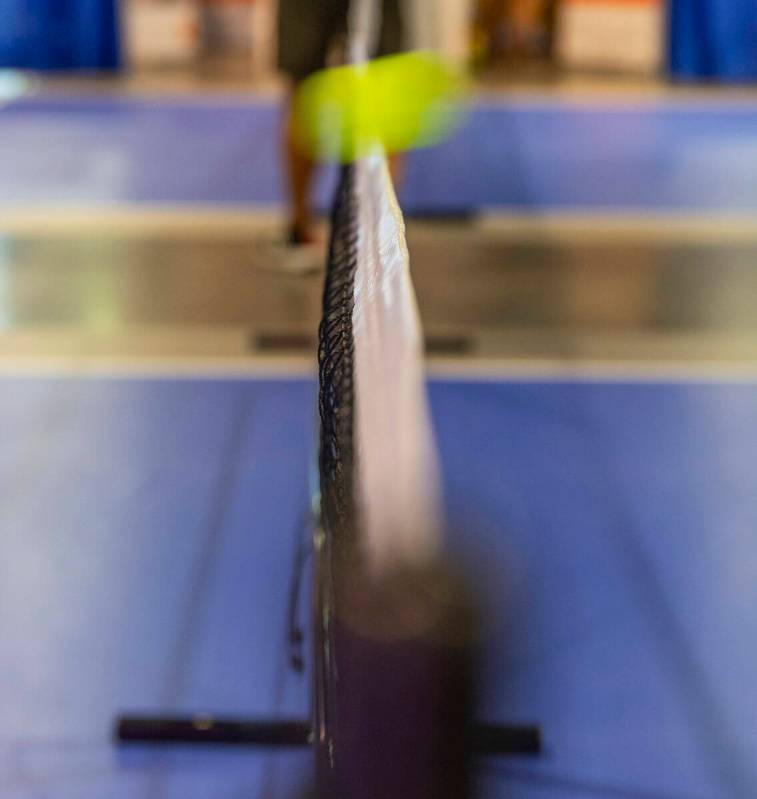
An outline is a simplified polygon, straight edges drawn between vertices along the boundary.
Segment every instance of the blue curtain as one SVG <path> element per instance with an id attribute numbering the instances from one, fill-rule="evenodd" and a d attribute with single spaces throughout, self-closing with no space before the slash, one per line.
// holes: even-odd
<path id="1" fill-rule="evenodd" d="M 40 70 L 88 70 L 115 69 L 119 64 L 119 42 L 117 0 L 0 0 L 0 67 Z"/>
<path id="2" fill-rule="evenodd" d="M 700 78 L 730 82 L 757 80 L 757 0 L 669 0 L 669 66 L 673 77 L 688 79 Z"/>

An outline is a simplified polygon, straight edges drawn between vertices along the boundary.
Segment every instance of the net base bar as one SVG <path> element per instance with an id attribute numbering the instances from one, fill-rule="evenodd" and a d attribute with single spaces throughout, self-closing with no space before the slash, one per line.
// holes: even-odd
<path id="1" fill-rule="evenodd" d="M 236 745 L 269 747 L 306 747 L 312 743 L 311 723 L 302 721 L 227 719 L 201 716 L 195 717 L 133 717 L 125 716 L 117 720 L 114 733 L 115 742 L 123 743 L 210 745 Z"/>
<path id="2" fill-rule="evenodd" d="M 116 742 L 122 744 L 185 745 L 216 745 L 293 748 L 304 748 L 312 745 L 312 731 L 308 721 L 223 719 L 202 716 L 194 717 L 136 717 L 124 716 L 117 720 L 114 732 Z M 483 724 L 475 726 L 471 735 L 471 748 L 475 754 L 487 756 L 508 755 L 539 755 L 543 751 L 540 729 L 534 726 L 506 726 Z"/>

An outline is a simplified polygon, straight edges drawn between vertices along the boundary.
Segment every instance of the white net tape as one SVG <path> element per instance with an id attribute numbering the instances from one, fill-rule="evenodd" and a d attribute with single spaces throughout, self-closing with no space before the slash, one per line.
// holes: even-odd
<path id="1" fill-rule="evenodd" d="M 358 507 L 372 567 L 379 570 L 396 563 L 421 562 L 433 556 L 440 547 L 441 522 L 439 472 L 426 395 L 421 325 L 410 273 L 404 225 L 383 154 L 376 154 L 358 162 L 355 187 L 359 199 L 358 254 L 354 288 L 353 328 L 355 372 L 355 443 Z"/>

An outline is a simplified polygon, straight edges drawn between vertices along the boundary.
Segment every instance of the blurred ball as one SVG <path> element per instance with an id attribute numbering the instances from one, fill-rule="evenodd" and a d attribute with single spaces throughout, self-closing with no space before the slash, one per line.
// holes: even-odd
<path id="1" fill-rule="evenodd" d="M 381 58 L 361 65 L 344 66 L 319 72 L 304 81 L 294 100 L 295 129 L 299 146 L 314 159 L 347 163 L 367 154 L 378 145 L 389 153 L 427 146 L 441 141 L 460 119 L 466 84 L 460 72 L 434 53 L 415 52 Z"/>

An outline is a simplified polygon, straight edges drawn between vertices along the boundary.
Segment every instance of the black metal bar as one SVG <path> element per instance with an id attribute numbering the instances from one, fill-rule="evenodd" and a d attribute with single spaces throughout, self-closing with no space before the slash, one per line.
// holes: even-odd
<path id="1" fill-rule="evenodd" d="M 221 744 L 234 745 L 291 747 L 307 747 L 311 742 L 311 726 L 309 722 L 293 721 L 252 721 L 221 719 L 205 716 L 190 718 L 176 718 L 122 717 L 116 722 L 115 737 L 117 741 L 126 743 L 216 745 Z"/>
<path id="2" fill-rule="evenodd" d="M 483 724 L 476 725 L 473 731 L 471 744 L 474 752 L 480 755 L 527 755 L 536 756 L 542 753 L 542 745 L 540 729 L 535 726 L 503 726 Z"/>
<path id="3" fill-rule="evenodd" d="M 311 727 L 307 721 L 252 721 L 221 719 L 204 716 L 191 718 L 149 717 L 123 717 L 118 720 L 115 732 L 116 741 L 123 743 L 270 746 L 277 747 L 308 747 L 312 742 Z M 471 743 L 473 751 L 480 755 L 539 755 L 542 750 L 540 730 L 534 726 L 501 726 L 485 724 L 476 726 L 473 731 Z"/>

